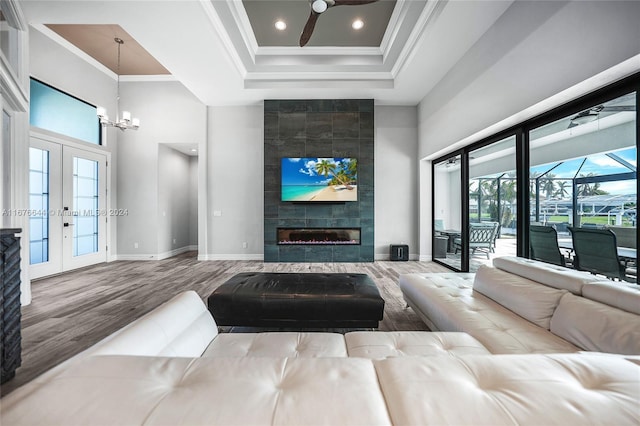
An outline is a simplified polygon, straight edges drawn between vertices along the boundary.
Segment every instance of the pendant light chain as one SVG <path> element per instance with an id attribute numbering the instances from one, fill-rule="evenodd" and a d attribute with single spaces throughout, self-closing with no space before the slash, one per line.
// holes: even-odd
<path id="1" fill-rule="evenodd" d="M 119 115 L 119 108 L 120 98 L 119 87 L 120 73 L 121 51 L 121 45 L 124 44 L 124 41 L 118 37 L 113 38 L 117 44 L 117 99 L 116 97 L 117 102 L 117 106 L 116 111 L 118 117 Z"/>
<path id="2" fill-rule="evenodd" d="M 109 120 L 105 108 L 99 107 L 96 108 L 100 123 L 104 127 L 110 126 L 118 128 L 123 131 L 127 129 L 137 130 L 140 125 L 140 120 L 137 118 L 132 118 L 130 112 L 126 111 L 122 111 L 122 117 L 120 117 L 120 76 L 121 54 L 121 46 L 125 43 L 120 37 L 114 37 L 114 40 L 117 44 L 117 60 L 116 69 L 117 81 L 116 104 L 116 120 Z"/>

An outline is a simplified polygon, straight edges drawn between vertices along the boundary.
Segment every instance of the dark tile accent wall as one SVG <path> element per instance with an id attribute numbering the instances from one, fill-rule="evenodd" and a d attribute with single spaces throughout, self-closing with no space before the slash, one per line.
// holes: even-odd
<path id="1" fill-rule="evenodd" d="M 264 100 L 264 258 L 265 262 L 374 262 L 374 100 Z M 280 164 L 283 157 L 352 157 L 358 159 L 358 201 L 339 204 L 305 204 L 280 201 Z M 283 228 L 346 227 L 361 228 L 361 245 L 349 246 L 283 246 L 277 244 L 277 231 L 279 227 Z"/>

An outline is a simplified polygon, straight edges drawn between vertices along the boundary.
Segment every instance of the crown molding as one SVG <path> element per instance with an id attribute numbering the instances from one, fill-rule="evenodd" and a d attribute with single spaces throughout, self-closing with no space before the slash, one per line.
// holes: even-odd
<path id="1" fill-rule="evenodd" d="M 173 75 L 169 74 L 163 74 L 159 75 L 120 75 L 120 82 L 173 82 L 178 80 Z"/>
<path id="2" fill-rule="evenodd" d="M 394 77 L 398 75 L 405 65 L 413 52 L 414 52 L 417 42 L 430 27 L 440 14 L 448 2 L 448 0 L 443 0 L 439 1 L 429 1 L 423 9 L 417 22 L 410 34 L 407 40 L 404 41 L 402 50 L 391 68 L 391 73 Z"/>
<path id="3" fill-rule="evenodd" d="M 247 73 L 247 68 L 240 57 L 228 33 L 225 28 L 225 26 L 214 6 L 212 0 L 199 0 L 202 7 L 211 22 L 213 28 L 221 40 L 226 51 L 240 75 L 244 78 Z"/>
<path id="4" fill-rule="evenodd" d="M 258 53 L 259 47 L 249 19 L 241 0 L 228 0 L 229 9 L 231 14 L 238 25 L 238 29 L 246 49 L 255 63 L 255 58 Z"/>
<path id="5" fill-rule="evenodd" d="M 294 86 L 307 82 L 307 86 L 326 87 L 343 86 L 345 82 L 352 83 L 362 79 L 366 87 L 394 87 L 393 80 L 409 57 L 416 45 L 417 40 L 439 2 L 427 1 L 398 0 L 395 7 L 380 47 L 307 47 L 303 49 L 297 46 L 281 47 L 258 45 L 242 0 L 200 0 L 232 61 L 240 73 L 246 88 L 281 87 L 285 82 L 289 82 Z M 420 29 L 409 30 L 406 25 L 411 28 L 417 19 Z"/>

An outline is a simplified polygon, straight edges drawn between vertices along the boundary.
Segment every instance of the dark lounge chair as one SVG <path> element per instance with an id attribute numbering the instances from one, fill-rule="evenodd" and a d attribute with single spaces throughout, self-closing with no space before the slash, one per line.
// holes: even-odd
<path id="1" fill-rule="evenodd" d="M 626 275 L 625 264 L 618 256 L 616 235 L 611 231 L 606 229 L 580 228 L 570 227 L 575 255 L 574 260 L 574 267 L 579 270 L 587 271 L 593 274 L 599 274 L 607 276 L 608 278 L 629 281 L 635 281 Z"/>
<path id="2" fill-rule="evenodd" d="M 531 259 L 537 260 L 561 266 L 566 266 L 566 260 L 560 251 L 558 244 L 556 231 L 553 227 L 534 225 L 530 225 L 530 245 L 531 251 L 530 255 Z"/>

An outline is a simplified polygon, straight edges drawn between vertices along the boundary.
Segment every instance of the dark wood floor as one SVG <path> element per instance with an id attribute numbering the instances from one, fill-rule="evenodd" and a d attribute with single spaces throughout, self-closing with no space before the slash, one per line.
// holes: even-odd
<path id="1" fill-rule="evenodd" d="M 0 388 L 2 396 L 61 362 L 78 353 L 156 307 L 178 293 L 187 290 L 195 290 L 204 300 L 216 288 L 235 274 L 242 272 L 339 272 L 366 273 L 375 281 L 385 302 L 385 314 L 378 330 L 428 330 L 412 309 L 406 309 L 398 284 L 399 274 L 415 272 L 445 272 L 445 268 L 431 262 L 320 263 L 265 263 L 258 261 L 197 261 L 195 251 L 160 261 L 121 261 L 103 264 L 32 282 L 32 303 L 22 308 L 22 365 L 17 371 L 16 377 Z"/>

